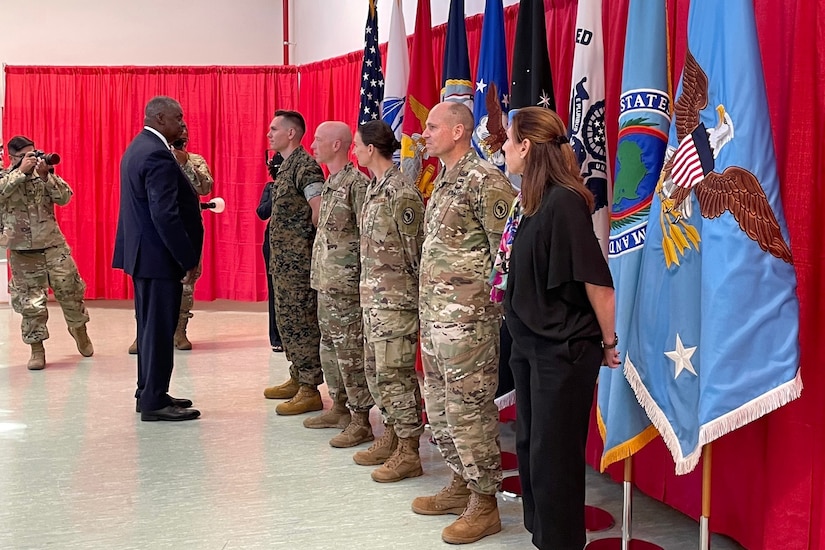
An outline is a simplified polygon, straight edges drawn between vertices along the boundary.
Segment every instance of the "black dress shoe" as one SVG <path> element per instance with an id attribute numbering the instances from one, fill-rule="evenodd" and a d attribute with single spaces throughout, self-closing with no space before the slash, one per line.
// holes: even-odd
<path id="1" fill-rule="evenodd" d="M 200 411 L 193 409 L 186 409 L 174 406 L 173 404 L 168 406 L 154 411 L 141 411 L 141 421 L 184 421 L 197 419 L 200 415 Z"/>
<path id="2" fill-rule="evenodd" d="M 183 399 L 175 398 L 170 396 L 171 401 L 170 405 L 182 408 L 189 408 L 193 406 L 193 402 L 188 399 Z M 138 399 L 136 399 L 136 414 L 141 412 L 140 404 Z"/>

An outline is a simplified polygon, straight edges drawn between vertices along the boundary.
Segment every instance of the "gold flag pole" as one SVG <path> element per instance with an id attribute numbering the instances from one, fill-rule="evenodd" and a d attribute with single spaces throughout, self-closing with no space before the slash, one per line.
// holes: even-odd
<path id="1" fill-rule="evenodd" d="M 709 443 L 703 447 L 702 453 L 703 463 L 702 486 L 702 508 L 700 520 L 700 542 L 699 546 L 700 550 L 709 550 L 710 544 L 709 523 L 711 503 L 711 483 L 712 461 L 712 445 Z"/>

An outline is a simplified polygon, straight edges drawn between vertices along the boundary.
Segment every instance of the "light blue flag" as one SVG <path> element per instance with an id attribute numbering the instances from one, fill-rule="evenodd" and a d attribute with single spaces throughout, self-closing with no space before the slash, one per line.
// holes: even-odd
<path id="1" fill-rule="evenodd" d="M 628 381 L 674 457 L 677 475 L 690 472 L 698 463 L 702 446 L 782 406 L 800 395 L 798 328 L 799 307 L 786 223 L 783 215 L 752 0 L 692 0 L 688 20 L 688 50 L 671 126 L 664 182 L 654 195 L 641 264 L 637 299 L 624 367 Z"/>
<path id="2" fill-rule="evenodd" d="M 611 213 L 609 248 L 609 262 L 616 293 L 616 332 L 619 338 L 620 359 L 623 360 L 636 297 L 640 266 L 651 202 L 663 163 L 670 123 L 670 103 L 668 77 L 666 5 L 664 1 L 631 0 L 629 5 L 623 68 L 619 132 Z M 597 416 L 604 446 L 601 464 L 602 471 L 612 463 L 628 458 L 658 435 L 627 382 L 621 370 L 602 368 L 599 378 Z"/>
<path id="3" fill-rule="evenodd" d="M 505 32 L 502 0 L 486 0 L 474 94 L 474 117 L 476 127 L 472 137 L 473 145 L 481 156 L 504 171 L 504 157 L 501 151 L 501 146 L 505 137 L 495 132 L 506 131 L 506 114 L 509 108 L 509 85 L 505 41 Z M 495 89 L 496 97 L 489 100 L 497 118 L 491 125 L 494 136 L 490 138 L 491 133 L 488 127 L 488 94 Z M 501 124 L 495 121 L 501 119 Z"/>

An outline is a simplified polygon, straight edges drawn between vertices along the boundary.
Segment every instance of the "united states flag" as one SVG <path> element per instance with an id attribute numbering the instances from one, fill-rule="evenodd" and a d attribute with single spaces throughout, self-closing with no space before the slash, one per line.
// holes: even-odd
<path id="1" fill-rule="evenodd" d="M 378 42 L 378 29 L 377 8 L 375 0 L 370 0 L 368 15 L 365 28 L 365 41 L 364 54 L 361 75 L 359 125 L 371 120 L 379 120 L 381 115 L 380 108 L 384 93 L 384 79 Z"/>
<path id="2" fill-rule="evenodd" d="M 675 185 L 686 189 L 690 189 L 702 182 L 706 174 L 713 170 L 713 158 L 704 124 L 700 124 L 694 131 L 683 138 L 674 155 L 671 176 Z"/>

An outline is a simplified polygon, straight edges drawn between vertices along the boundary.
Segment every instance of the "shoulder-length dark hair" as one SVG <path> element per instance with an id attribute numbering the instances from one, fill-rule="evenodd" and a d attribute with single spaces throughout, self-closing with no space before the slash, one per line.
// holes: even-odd
<path id="1" fill-rule="evenodd" d="M 537 212 L 541 204 L 545 191 L 553 185 L 565 187 L 579 194 L 592 212 L 594 207 L 594 197 L 584 184 L 574 151 L 568 142 L 566 128 L 557 114 L 552 110 L 540 107 L 528 107 L 519 110 L 513 117 L 511 129 L 512 138 L 516 144 L 526 139 L 531 144 L 525 159 L 521 190 L 523 208 L 526 215 L 531 216 Z"/>

